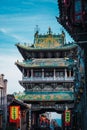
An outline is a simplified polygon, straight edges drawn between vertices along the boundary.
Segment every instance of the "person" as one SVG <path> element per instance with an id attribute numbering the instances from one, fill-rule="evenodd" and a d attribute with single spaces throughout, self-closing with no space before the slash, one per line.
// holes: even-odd
<path id="1" fill-rule="evenodd" d="M 20 127 L 18 127 L 18 130 L 20 130 Z"/>

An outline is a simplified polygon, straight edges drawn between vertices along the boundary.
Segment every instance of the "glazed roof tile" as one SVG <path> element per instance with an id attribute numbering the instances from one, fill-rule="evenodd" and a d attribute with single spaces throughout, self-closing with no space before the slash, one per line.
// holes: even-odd
<path id="1" fill-rule="evenodd" d="M 68 67 L 69 65 L 73 65 L 74 64 L 74 60 L 65 58 L 58 58 L 56 59 L 53 58 L 49 59 L 35 59 L 29 60 L 22 62 L 17 61 L 16 64 L 17 65 L 23 67 L 28 68 L 31 67 L 29 68 L 33 67 L 31 68 L 36 67 Z"/>
<path id="2" fill-rule="evenodd" d="M 34 46 L 30 46 L 28 44 L 20 44 L 20 43 L 16 44 L 17 47 L 24 50 L 27 50 L 27 51 L 33 51 L 33 50 L 47 50 L 50 49 L 50 50 L 53 50 L 54 49 L 54 50 L 69 50 L 69 49 L 72 49 L 74 48 L 77 47 L 77 44 L 74 44 L 74 43 L 64 44 L 65 45 L 57 46 L 55 45 L 55 46 L 53 44 L 55 44 L 53 43 L 51 45 L 48 46 L 44 46 L 44 45 L 40 44 L 41 46 L 39 46 L 37 45 L 37 47 Z M 41 47 L 41 46 L 43 46 Z"/>

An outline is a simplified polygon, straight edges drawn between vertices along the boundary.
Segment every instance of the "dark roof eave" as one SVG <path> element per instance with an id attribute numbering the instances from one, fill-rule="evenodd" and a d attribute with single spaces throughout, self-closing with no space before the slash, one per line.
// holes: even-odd
<path id="1" fill-rule="evenodd" d="M 35 102 L 44 102 L 44 101 L 47 102 L 74 102 L 74 99 L 68 100 L 42 100 L 42 101 L 40 100 L 34 101 L 36 100 L 29 100 L 27 99 L 26 101 L 26 99 L 22 101 L 26 102 L 30 102 L 28 103 Z"/>
<path id="2" fill-rule="evenodd" d="M 13 99 L 11 103 L 8 105 L 11 106 L 11 104 L 15 104 L 13 105 L 18 104 L 23 107 L 27 109 L 29 108 L 27 104 L 23 103 L 22 99 L 21 101 L 20 101 L 16 99 Z"/>
<path id="3" fill-rule="evenodd" d="M 17 64 L 18 68 L 20 68 L 20 70 L 23 68 L 50 68 L 48 67 L 53 68 L 67 68 L 68 66 L 69 65 L 65 66 L 25 66 Z"/>
<path id="4" fill-rule="evenodd" d="M 69 45 L 67 44 L 66 43 L 67 47 L 65 46 L 57 48 L 58 47 L 54 48 L 32 48 L 34 47 L 30 48 L 26 47 L 22 45 L 19 46 L 18 44 L 18 47 L 20 50 L 29 51 L 27 52 L 31 51 L 29 52 L 34 51 L 46 51 L 50 50 L 54 51 L 58 50 L 62 51 L 60 50 L 64 51 L 62 50 L 66 51 L 64 50 L 69 50 L 74 48 L 78 46 L 75 44 L 74 43 L 72 47 L 72 44 Z M 63 24 L 61 23 L 60 23 L 61 25 Z"/>
<path id="5" fill-rule="evenodd" d="M 57 19 L 58 23 L 62 25 L 66 30 L 72 38 L 76 41 L 77 41 L 76 39 L 76 35 L 77 34 L 73 33 L 72 32 L 66 24 L 65 23 L 64 25 L 65 21 L 60 21 L 58 17 Z"/>

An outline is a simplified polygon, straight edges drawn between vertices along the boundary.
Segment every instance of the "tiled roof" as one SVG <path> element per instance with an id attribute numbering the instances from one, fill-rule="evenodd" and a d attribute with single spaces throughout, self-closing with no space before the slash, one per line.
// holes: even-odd
<path id="1" fill-rule="evenodd" d="M 76 47 L 77 47 L 77 45 L 73 43 L 66 44 L 62 45 L 57 45 L 58 44 L 60 43 L 54 43 L 56 44 L 55 46 L 53 42 L 52 44 L 48 43 L 44 43 L 46 42 L 39 44 L 38 43 L 36 48 L 33 44 L 33 46 L 29 46 L 29 44 L 19 44 L 21 43 L 16 44 L 17 47 L 21 49 L 29 51 L 30 50 L 49 50 L 47 49 L 53 50 L 51 49 L 60 50 L 67 50 L 72 49 Z M 43 45 L 46 44 L 46 46 Z"/>
<path id="2" fill-rule="evenodd" d="M 29 67 L 55 67 L 53 66 L 58 67 L 68 67 L 69 65 L 73 65 L 74 64 L 74 60 L 70 59 L 62 58 L 52 58 L 54 59 L 50 58 L 52 59 L 35 59 L 29 60 L 22 62 L 17 61 L 16 64 L 17 65 L 19 66 L 28 68 Z"/>

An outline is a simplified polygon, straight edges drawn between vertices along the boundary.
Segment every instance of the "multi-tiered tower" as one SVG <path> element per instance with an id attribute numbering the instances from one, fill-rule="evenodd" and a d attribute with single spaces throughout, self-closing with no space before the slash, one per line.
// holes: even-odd
<path id="1" fill-rule="evenodd" d="M 31 104 L 32 124 L 33 125 L 37 124 L 37 120 L 36 120 L 41 112 L 50 111 L 54 111 L 61 112 L 61 113 L 65 110 L 66 106 L 70 109 L 73 108 L 74 96 L 74 68 L 77 58 L 77 52 L 78 46 L 75 44 L 65 43 L 65 34 L 63 31 L 62 33 L 57 35 L 52 33 L 51 28 L 49 28 L 47 34 L 41 35 L 37 30 L 34 36 L 34 42 L 35 43 L 30 46 L 26 44 L 23 45 L 18 43 L 16 45 L 19 51 L 23 57 L 24 58 L 23 62 L 21 62 L 17 61 L 16 64 L 19 69 L 22 73 L 22 78 L 23 79 L 18 82 L 24 87 L 25 91 L 26 92 L 22 95 L 18 95 L 17 97 L 27 103 Z"/>

